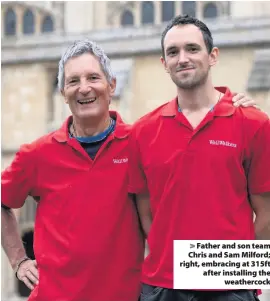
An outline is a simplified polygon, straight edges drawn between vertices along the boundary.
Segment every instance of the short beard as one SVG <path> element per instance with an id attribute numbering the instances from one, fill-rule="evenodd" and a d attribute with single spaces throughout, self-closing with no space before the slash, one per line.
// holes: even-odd
<path id="1" fill-rule="evenodd" d="M 208 78 L 209 72 L 208 72 L 202 76 L 202 77 L 189 80 L 185 81 L 180 81 L 175 78 L 174 80 L 172 77 L 171 77 L 173 81 L 178 88 L 183 89 L 189 90 L 194 89 L 205 84 Z"/>

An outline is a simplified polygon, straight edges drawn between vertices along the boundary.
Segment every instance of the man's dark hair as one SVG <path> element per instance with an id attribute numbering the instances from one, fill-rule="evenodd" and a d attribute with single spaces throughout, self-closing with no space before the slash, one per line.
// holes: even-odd
<path id="1" fill-rule="evenodd" d="M 214 46 L 213 44 L 213 40 L 212 35 L 206 24 L 199 20 L 190 16 L 186 15 L 179 15 L 172 19 L 169 23 L 165 29 L 162 34 L 161 40 L 162 54 L 165 59 L 165 57 L 164 40 L 166 35 L 169 30 L 175 26 L 182 25 L 192 24 L 199 28 L 202 33 L 205 44 L 209 54 L 210 54 Z"/>

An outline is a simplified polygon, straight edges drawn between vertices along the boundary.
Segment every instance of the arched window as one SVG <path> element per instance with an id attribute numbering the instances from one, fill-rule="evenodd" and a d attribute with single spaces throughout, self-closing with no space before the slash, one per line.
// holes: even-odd
<path id="1" fill-rule="evenodd" d="M 205 5 L 203 11 L 203 17 L 206 18 L 216 18 L 218 16 L 218 12 L 217 5 L 214 3 L 209 3 Z"/>
<path id="2" fill-rule="evenodd" d="M 42 29 L 40 30 L 44 33 L 45 32 L 53 32 L 54 30 L 54 24 L 51 16 L 46 16 L 43 20 L 42 25 Z"/>
<path id="3" fill-rule="evenodd" d="M 126 10 L 122 13 L 121 20 L 121 25 L 124 26 L 132 25 L 134 24 L 134 20 L 132 12 L 128 11 L 130 10 Z"/>
<path id="4" fill-rule="evenodd" d="M 32 11 L 28 9 L 29 10 L 26 10 L 23 16 L 23 33 L 26 34 L 33 34 L 35 30 L 35 20 L 34 15 Z"/>
<path id="5" fill-rule="evenodd" d="M 175 13 L 174 1 L 162 1 L 162 21 L 165 22 L 170 20 L 174 17 Z"/>
<path id="6" fill-rule="evenodd" d="M 188 14 L 187 15 L 194 17 L 196 17 L 196 1 L 182 1 L 182 14 L 184 15 Z"/>
<path id="7" fill-rule="evenodd" d="M 4 31 L 6 36 L 12 36 L 16 34 L 16 15 L 13 9 L 9 8 L 5 13 L 4 20 Z"/>
<path id="8" fill-rule="evenodd" d="M 142 13 L 141 18 L 142 24 L 149 24 L 154 23 L 154 5 L 152 1 L 144 1 L 141 3 L 142 7 Z"/>

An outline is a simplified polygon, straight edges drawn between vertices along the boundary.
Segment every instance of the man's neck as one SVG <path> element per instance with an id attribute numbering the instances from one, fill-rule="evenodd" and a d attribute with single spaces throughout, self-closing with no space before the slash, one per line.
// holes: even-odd
<path id="1" fill-rule="evenodd" d="M 73 121 L 71 125 L 71 132 L 76 135 L 74 136 L 84 137 L 88 137 L 97 135 L 103 132 L 109 127 L 111 119 L 109 115 L 108 115 L 97 121 L 93 120 L 92 119 L 90 123 L 89 120 L 85 121 L 86 120 L 79 120 L 78 118 L 74 117 L 73 116 Z"/>
<path id="2" fill-rule="evenodd" d="M 215 106 L 222 96 L 222 93 L 221 93 L 214 88 L 214 86 L 210 85 L 203 85 L 205 86 L 200 86 L 193 89 L 187 90 L 189 89 L 178 89 L 178 104 L 181 110 L 184 111 L 194 111 L 192 112 L 200 111 L 206 109 L 208 110 Z"/>

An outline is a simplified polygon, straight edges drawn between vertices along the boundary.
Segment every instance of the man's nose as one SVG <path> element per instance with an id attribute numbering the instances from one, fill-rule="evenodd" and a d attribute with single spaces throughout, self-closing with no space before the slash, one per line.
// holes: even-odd
<path id="1" fill-rule="evenodd" d="M 188 62 L 189 60 L 187 53 L 185 51 L 181 51 L 179 54 L 178 63 L 180 64 L 184 64 Z"/>
<path id="2" fill-rule="evenodd" d="M 79 88 L 79 93 L 84 94 L 82 95 L 87 95 L 91 90 L 91 86 L 89 82 L 85 81 L 81 81 Z"/>

